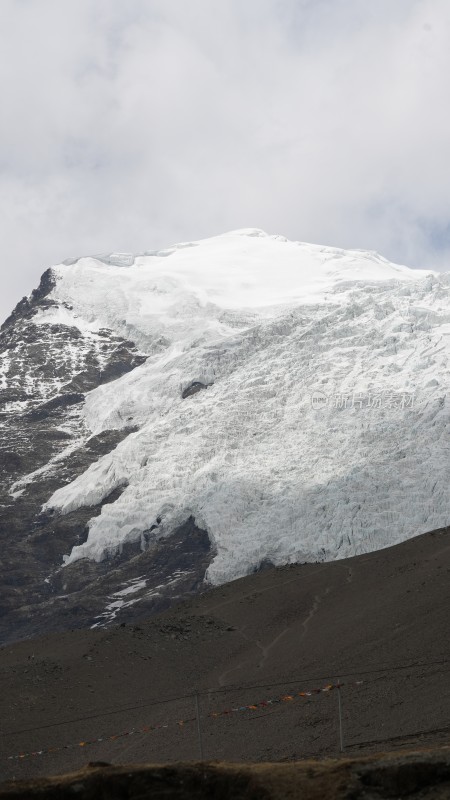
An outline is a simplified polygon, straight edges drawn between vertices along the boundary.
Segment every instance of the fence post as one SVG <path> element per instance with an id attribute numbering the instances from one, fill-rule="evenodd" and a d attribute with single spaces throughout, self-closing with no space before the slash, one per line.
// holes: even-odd
<path id="1" fill-rule="evenodd" d="M 339 736 L 340 752 L 344 751 L 343 727 L 342 714 L 342 704 L 341 693 L 340 680 L 338 677 L 337 682 L 338 704 L 339 730 Z"/>
<path id="2" fill-rule="evenodd" d="M 203 761 L 204 759 L 203 746 L 202 735 L 200 715 L 199 700 L 199 696 L 196 690 L 195 696 L 196 714 L 197 720 L 198 740 L 200 756 L 200 760 Z"/>

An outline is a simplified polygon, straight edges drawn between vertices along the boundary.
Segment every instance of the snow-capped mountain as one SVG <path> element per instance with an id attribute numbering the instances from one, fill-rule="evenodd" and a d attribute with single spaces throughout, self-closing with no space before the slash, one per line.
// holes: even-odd
<path id="1" fill-rule="evenodd" d="M 160 593 L 171 581 L 179 594 L 198 586 L 203 566 L 209 583 L 217 584 L 242 576 L 264 564 L 332 559 L 374 550 L 447 524 L 450 519 L 448 405 L 450 334 L 450 275 L 411 269 L 390 263 L 376 253 L 315 246 L 250 229 L 137 255 L 113 254 L 67 261 L 48 270 L 32 298 L 22 301 L 2 328 L 1 353 L 3 464 L 10 483 L 2 501 L 9 529 L 14 516 L 17 532 L 32 518 L 45 539 L 45 570 L 52 564 L 62 586 L 73 574 L 105 577 L 110 594 L 97 593 L 103 614 L 86 611 L 86 619 L 113 619 L 130 594 L 132 602 Z M 194 533 L 203 542 L 186 569 L 174 568 L 155 586 L 142 571 L 145 553 L 170 549 L 171 536 L 184 530 L 183 549 Z M 189 587 L 179 585 L 180 575 L 191 575 Z M 120 584 L 123 563 L 128 563 L 124 588 Z M 39 532 L 32 541 L 39 562 Z M 109 575 L 112 566 L 119 571 L 114 585 Z M 57 530 L 58 546 L 51 544 L 51 531 Z M 130 571 L 127 547 L 136 561 Z M 28 517 L 16 510 L 29 506 Z M 54 590 L 56 577 L 46 578 Z"/>

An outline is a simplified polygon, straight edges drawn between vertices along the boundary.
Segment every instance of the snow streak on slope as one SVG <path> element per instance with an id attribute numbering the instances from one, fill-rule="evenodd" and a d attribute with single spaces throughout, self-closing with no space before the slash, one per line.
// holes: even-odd
<path id="1" fill-rule="evenodd" d="M 107 327 L 135 341 L 150 358 L 130 373 L 89 393 L 84 410 L 86 426 L 95 433 L 136 424 L 140 428 L 73 482 L 57 491 L 46 506 L 65 512 L 101 502 L 115 487 L 126 486 L 120 497 L 91 521 L 88 539 L 67 557 L 68 562 L 84 557 L 100 559 L 130 541 L 141 540 L 143 547 L 156 534 L 163 537 L 192 515 L 200 527 L 207 529 L 217 552 L 207 577 L 215 584 L 243 575 L 267 558 L 274 563 L 335 558 L 376 549 L 448 523 L 450 516 L 448 410 L 450 330 L 449 277 L 393 265 L 376 254 L 293 243 L 252 229 L 135 257 L 117 254 L 54 267 L 56 285 L 51 296 L 78 317 L 80 327 Z M 194 381 L 208 387 L 183 399 L 182 394 Z M 320 391 L 325 407 L 313 408 L 310 397 Z"/>

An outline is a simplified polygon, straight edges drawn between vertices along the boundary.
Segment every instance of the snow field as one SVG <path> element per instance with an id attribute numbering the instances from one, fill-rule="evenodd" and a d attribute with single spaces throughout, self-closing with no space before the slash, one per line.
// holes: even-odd
<path id="1" fill-rule="evenodd" d="M 162 254 L 123 259 L 124 267 L 89 258 L 56 268 L 57 282 L 52 298 L 71 305 L 81 327 L 108 327 L 135 340 L 149 357 L 146 363 L 114 382 L 99 387 L 87 396 L 84 411 L 85 426 L 93 433 L 136 424 L 140 428 L 70 484 L 57 491 L 45 506 L 65 513 L 100 502 L 115 488 L 124 487 L 121 496 L 90 521 L 88 540 L 65 557 L 67 564 L 84 557 L 99 560 L 119 549 L 125 541 L 142 541 L 158 516 L 163 520 L 150 535 L 165 536 L 192 514 L 209 533 L 216 554 L 207 576 L 214 585 L 247 574 L 267 558 L 274 563 L 333 559 L 378 549 L 448 523 L 450 517 L 448 407 L 450 333 L 449 276 L 399 267 L 374 254 L 295 243 L 249 230 L 172 248 Z M 209 387 L 183 400 L 180 393 L 195 380 Z M 327 398 L 324 408 L 312 408 L 311 397 L 319 391 Z"/>

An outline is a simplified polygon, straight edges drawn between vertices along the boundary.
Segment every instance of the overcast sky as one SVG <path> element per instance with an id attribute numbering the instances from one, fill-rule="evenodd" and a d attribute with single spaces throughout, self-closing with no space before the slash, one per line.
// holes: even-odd
<path id="1" fill-rule="evenodd" d="M 0 319 L 4 318 L 21 296 L 32 291 L 45 267 L 71 256 L 112 251 L 138 251 L 252 226 L 295 239 L 345 247 L 376 249 L 389 258 L 409 265 L 447 269 L 450 258 L 450 0 L 37 0 L 0 0 L 0 226 L 1 236 Z"/>

